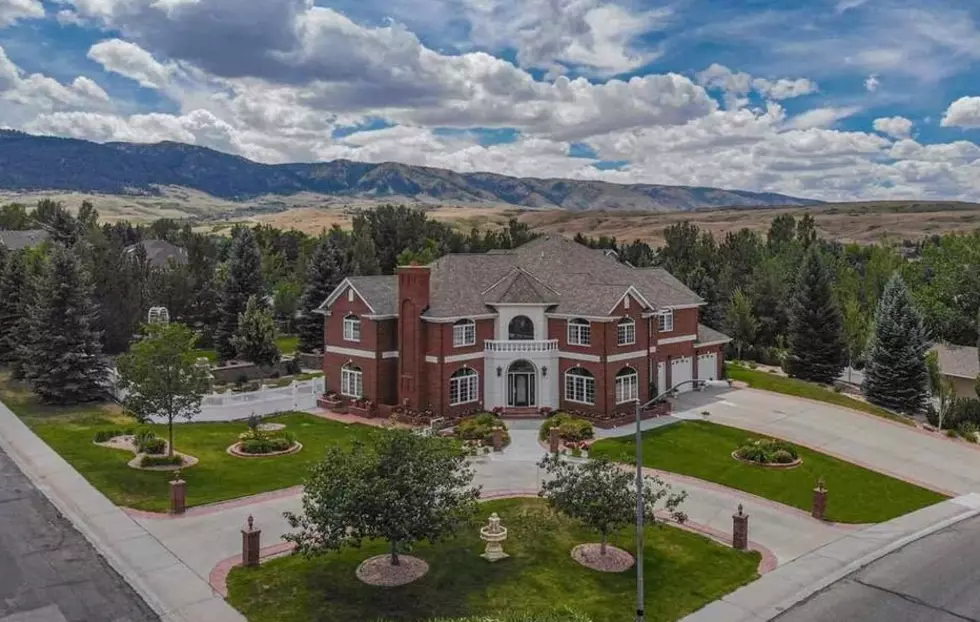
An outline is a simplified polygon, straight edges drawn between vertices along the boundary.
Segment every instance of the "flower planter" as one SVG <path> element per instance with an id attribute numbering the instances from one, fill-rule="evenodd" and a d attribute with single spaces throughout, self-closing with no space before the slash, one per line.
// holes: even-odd
<path id="1" fill-rule="evenodd" d="M 369 418 L 373 417 L 373 409 L 368 406 L 361 407 L 361 406 L 350 405 L 347 409 L 347 413 L 351 415 L 360 417 L 365 418 Z"/>
<path id="2" fill-rule="evenodd" d="M 763 463 L 745 459 L 738 456 L 737 450 L 732 452 L 731 457 L 742 463 L 772 469 L 791 469 L 800 466 L 803 462 L 802 458 L 798 458 L 790 463 Z"/>
<path id="3" fill-rule="evenodd" d="M 338 413 L 342 414 L 346 412 L 346 406 L 344 400 L 338 397 L 330 397 L 325 396 L 318 398 L 317 403 L 319 407 Z"/>

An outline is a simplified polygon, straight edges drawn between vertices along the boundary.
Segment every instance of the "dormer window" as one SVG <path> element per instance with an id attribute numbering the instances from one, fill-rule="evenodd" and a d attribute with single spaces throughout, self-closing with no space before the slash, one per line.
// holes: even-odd
<path id="1" fill-rule="evenodd" d="M 454 347 L 463 347 L 475 345 L 476 341 L 476 331 L 475 322 L 469 319 L 465 319 L 456 322 L 453 327 L 453 343 Z"/>
<path id="2" fill-rule="evenodd" d="M 568 321 L 568 329 L 567 340 L 570 345 L 588 346 L 591 342 L 591 330 L 590 323 L 586 320 L 579 318 Z"/>
<path id="3" fill-rule="evenodd" d="M 617 342 L 619 346 L 631 345 L 636 343 L 636 328 L 635 321 L 631 318 L 624 318 L 618 323 L 617 330 Z"/>
<path id="4" fill-rule="evenodd" d="M 674 319 L 672 310 L 667 310 L 660 313 L 658 317 L 658 332 L 670 332 L 674 330 Z"/>
<path id="5" fill-rule="evenodd" d="M 359 342 L 361 337 L 361 332 L 360 319 L 354 315 L 349 315 L 344 318 L 343 329 L 343 337 L 345 341 L 350 341 Z"/>

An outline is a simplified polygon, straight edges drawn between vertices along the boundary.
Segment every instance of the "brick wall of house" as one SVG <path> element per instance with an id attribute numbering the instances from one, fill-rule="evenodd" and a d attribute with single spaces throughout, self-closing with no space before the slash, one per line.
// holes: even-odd
<path id="1" fill-rule="evenodd" d="M 604 412 L 607 396 L 605 387 L 606 383 L 605 378 L 606 372 L 604 364 L 561 358 L 559 364 L 561 375 L 559 379 L 559 409 L 579 410 L 589 412 Z M 565 395 L 565 374 L 569 369 L 579 366 L 591 372 L 595 378 L 596 388 L 595 405 L 591 406 L 566 400 Z"/>
<path id="2" fill-rule="evenodd" d="M 399 366 L 398 394 L 400 402 L 407 403 L 412 409 L 419 409 L 422 405 L 427 369 L 425 358 L 427 344 L 426 323 L 422 321 L 421 314 L 428 305 L 429 297 L 430 272 L 428 267 L 399 267 L 397 271 L 399 299 L 399 332 L 398 336 Z"/>
<path id="3" fill-rule="evenodd" d="M 481 406 L 485 379 L 485 367 L 483 358 L 469 361 L 437 365 L 432 365 L 433 368 L 438 367 L 440 372 L 431 374 L 438 377 L 438 381 L 431 376 L 428 384 L 431 406 L 434 411 L 448 415 L 456 415 L 471 411 Z M 479 374 L 479 399 L 475 402 L 466 403 L 455 406 L 450 406 L 450 380 L 453 374 L 464 368 L 474 369 Z"/>
<path id="4" fill-rule="evenodd" d="M 591 340 L 589 346 L 572 345 L 568 343 L 567 337 L 568 319 L 548 318 L 548 339 L 557 339 L 561 351 L 601 356 L 605 353 L 607 325 L 606 323 L 593 321 L 590 323 L 591 329 Z"/>

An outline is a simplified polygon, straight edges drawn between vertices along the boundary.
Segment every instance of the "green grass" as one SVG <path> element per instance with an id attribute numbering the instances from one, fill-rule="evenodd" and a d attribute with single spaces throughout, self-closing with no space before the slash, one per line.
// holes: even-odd
<path id="1" fill-rule="evenodd" d="M 281 354 L 293 354 L 298 350 L 299 340 L 298 335 L 281 335 L 276 338 L 276 344 Z M 206 358 L 210 361 L 215 362 L 218 358 L 216 350 L 212 348 L 199 348 L 194 351 L 196 356 Z"/>
<path id="2" fill-rule="evenodd" d="M 745 382 L 753 388 L 820 401 L 860 411 L 909 425 L 915 425 L 911 419 L 858 399 L 853 398 L 821 385 L 760 370 L 755 370 L 731 363 L 727 363 L 727 377 L 732 380 Z"/>
<path id="3" fill-rule="evenodd" d="M 808 511 L 811 507 L 813 490 L 818 479 L 824 477 L 830 494 L 825 519 L 846 523 L 868 523 L 885 521 L 943 500 L 943 495 L 798 446 L 803 465 L 790 469 L 779 469 L 741 463 L 732 458 L 731 453 L 741 445 L 745 439 L 760 436 L 738 429 L 700 421 L 685 421 L 644 432 L 644 465 L 650 467 L 714 482 Z M 594 444 L 590 455 L 607 457 L 618 462 L 635 463 L 635 445 L 633 436 L 602 440 Z"/>
<path id="4" fill-rule="evenodd" d="M 567 605 L 589 616 L 596 622 L 627 622 L 634 619 L 635 571 L 604 573 L 584 568 L 570 558 L 570 551 L 575 544 L 598 541 L 598 536 L 549 511 L 540 499 L 513 499 L 482 503 L 478 515 L 456 538 L 436 545 L 421 544 L 411 553 L 429 562 L 430 572 L 414 583 L 399 588 L 377 588 L 362 583 L 354 576 L 357 565 L 368 557 L 387 552 L 383 543 L 370 543 L 359 549 L 348 549 L 315 557 L 296 555 L 273 560 L 255 569 L 235 568 L 228 579 L 229 601 L 253 622 L 370 622 L 380 619 L 403 621 L 427 620 L 431 618 L 530 612 L 542 614 Z M 740 552 L 675 527 L 649 527 L 646 532 L 645 551 L 646 610 L 649 621 L 674 621 L 754 579 L 759 561 L 758 552 Z M 478 557 L 484 547 L 477 534 L 490 512 L 498 512 L 510 535 L 503 548 L 512 557 L 492 564 Z M 634 553 L 633 529 L 626 529 L 612 537 L 611 543 Z"/>
<path id="5" fill-rule="evenodd" d="M 304 447 L 299 453 L 271 458 L 242 459 L 227 455 L 226 450 L 247 427 L 244 423 L 175 423 L 175 446 L 177 450 L 199 458 L 200 463 L 181 472 L 188 483 L 188 505 L 200 505 L 288 487 L 302 483 L 309 469 L 323 454 L 327 447 L 335 445 L 346 446 L 358 438 L 367 439 L 375 430 L 366 426 L 341 424 L 303 413 L 291 413 L 265 418 L 269 422 L 284 423 Z M 66 460 L 93 485 L 118 505 L 151 511 L 165 511 L 168 506 L 168 473 L 141 471 L 126 466 L 133 455 L 129 452 L 101 447 L 93 444 L 95 434 L 99 429 L 141 427 L 116 406 L 101 405 L 73 408 L 55 408 L 39 405 L 26 389 L 3 383 L 0 387 L 2 399 L 33 431 Z M 161 437 L 166 438 L 167 425 L 148 425 Z"/>

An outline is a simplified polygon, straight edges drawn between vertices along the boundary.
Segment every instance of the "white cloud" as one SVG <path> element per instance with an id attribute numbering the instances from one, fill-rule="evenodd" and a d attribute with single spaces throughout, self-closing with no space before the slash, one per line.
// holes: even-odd
<path id="1" fill-rule="evenodd" d="M 849 10 L 857 8 L 867 3 L 869 0 L 838 0 L 838 1 L 835 7 L 835 13 L 841 14 Z"/>
<path id="2" fill-rule="evenodd" d="M 825 107 L 813 109 L 800 114 L 794 117 L 788 121 L 787 126 L 790 129 L 805 129 L 829 127 L 841 120 L 851 116 L 858 112 L 861 108 L 853 107 Z"/>
<path id="3" fill-rule="evenodd" d="M 156 61 L 150 53 L 135 44 L 117 39 L 108 39 L 95 44 L 89 49 L 88 57 L 102 65 L 106 70 L 116 73 L 136 81 L 142 86 L 155 89 L 159 89 L 168 83 L 171 77 L 171 69 Z"/>
<path id="4" fill-rule="evenodd" d="M 791 79 L 780 79 L 773 81 L 761 78 L 758 78 L 753 81 L 754 88 L 764 96 L 768 97 L 775 100 L 782 100 L 794 98 L 817 92 L 818 88 L 817 84 L 810 80 L 805 78 Z"/>
<path id="5" fill-rule="evenodd" d="M 735 72 L 725 66 L 715 63 L 696 75 L 698 83 L 708 88 L 721 90 L 725 92 L 726 105 L 730 110 L 746 105 L 749 100 L 745 97 L 753 90 L 766 99 L 779 101 L 803 96 L 818 91 L 816 82 L 803 78 L 793 79 L 781 78 L 773 80 L 762 78 L 753 78 L 750 74 L 743 72 Z"/>
<path id="6" fill-rule="evenodd" d="M 900 116 L 894 116 L 896 117 L 878 118 L 873 121 L 873 127 L 875 131 L 882 133 L 896 139 L 907 138 L 909 137 L 913 128 L 914 124 L 911 120 Z"/>
<path id="7" fill-rule="evenodd" d="M 5 27 L 13 24 L 19 20 L 26 19 L 35 19 L 44 17 L 45 13 L 44 7 L 40 0 L 0 0 L 0 27 Z"/>
<path id="8" fill-rule="evenodd" d="M 865 89 L 869 92 L 876 92 L 880 85 L 880 80 L 876 74 L 872 74 L 867 77 L 864 82 Z"/>
<path id="9" fill-rule="evenodd" d="M 961 97 L 949 106 L 944 115 L 941 122 L 941 126 L 946 127 L 957 127 L 969 129 L 975 129 L 980 128 L 980 97 Z"/>
<path id="10" fill-rule="evenodd" d="M 76 109 L 103 109 L 109 106 L 109 97 L 101 87 L 87 77 L 78 77 L 68 86 L 40 73 L 26 74 L 8 58 L 4 49 L 0 46 L 0 99 L 28 112 Z"/>

